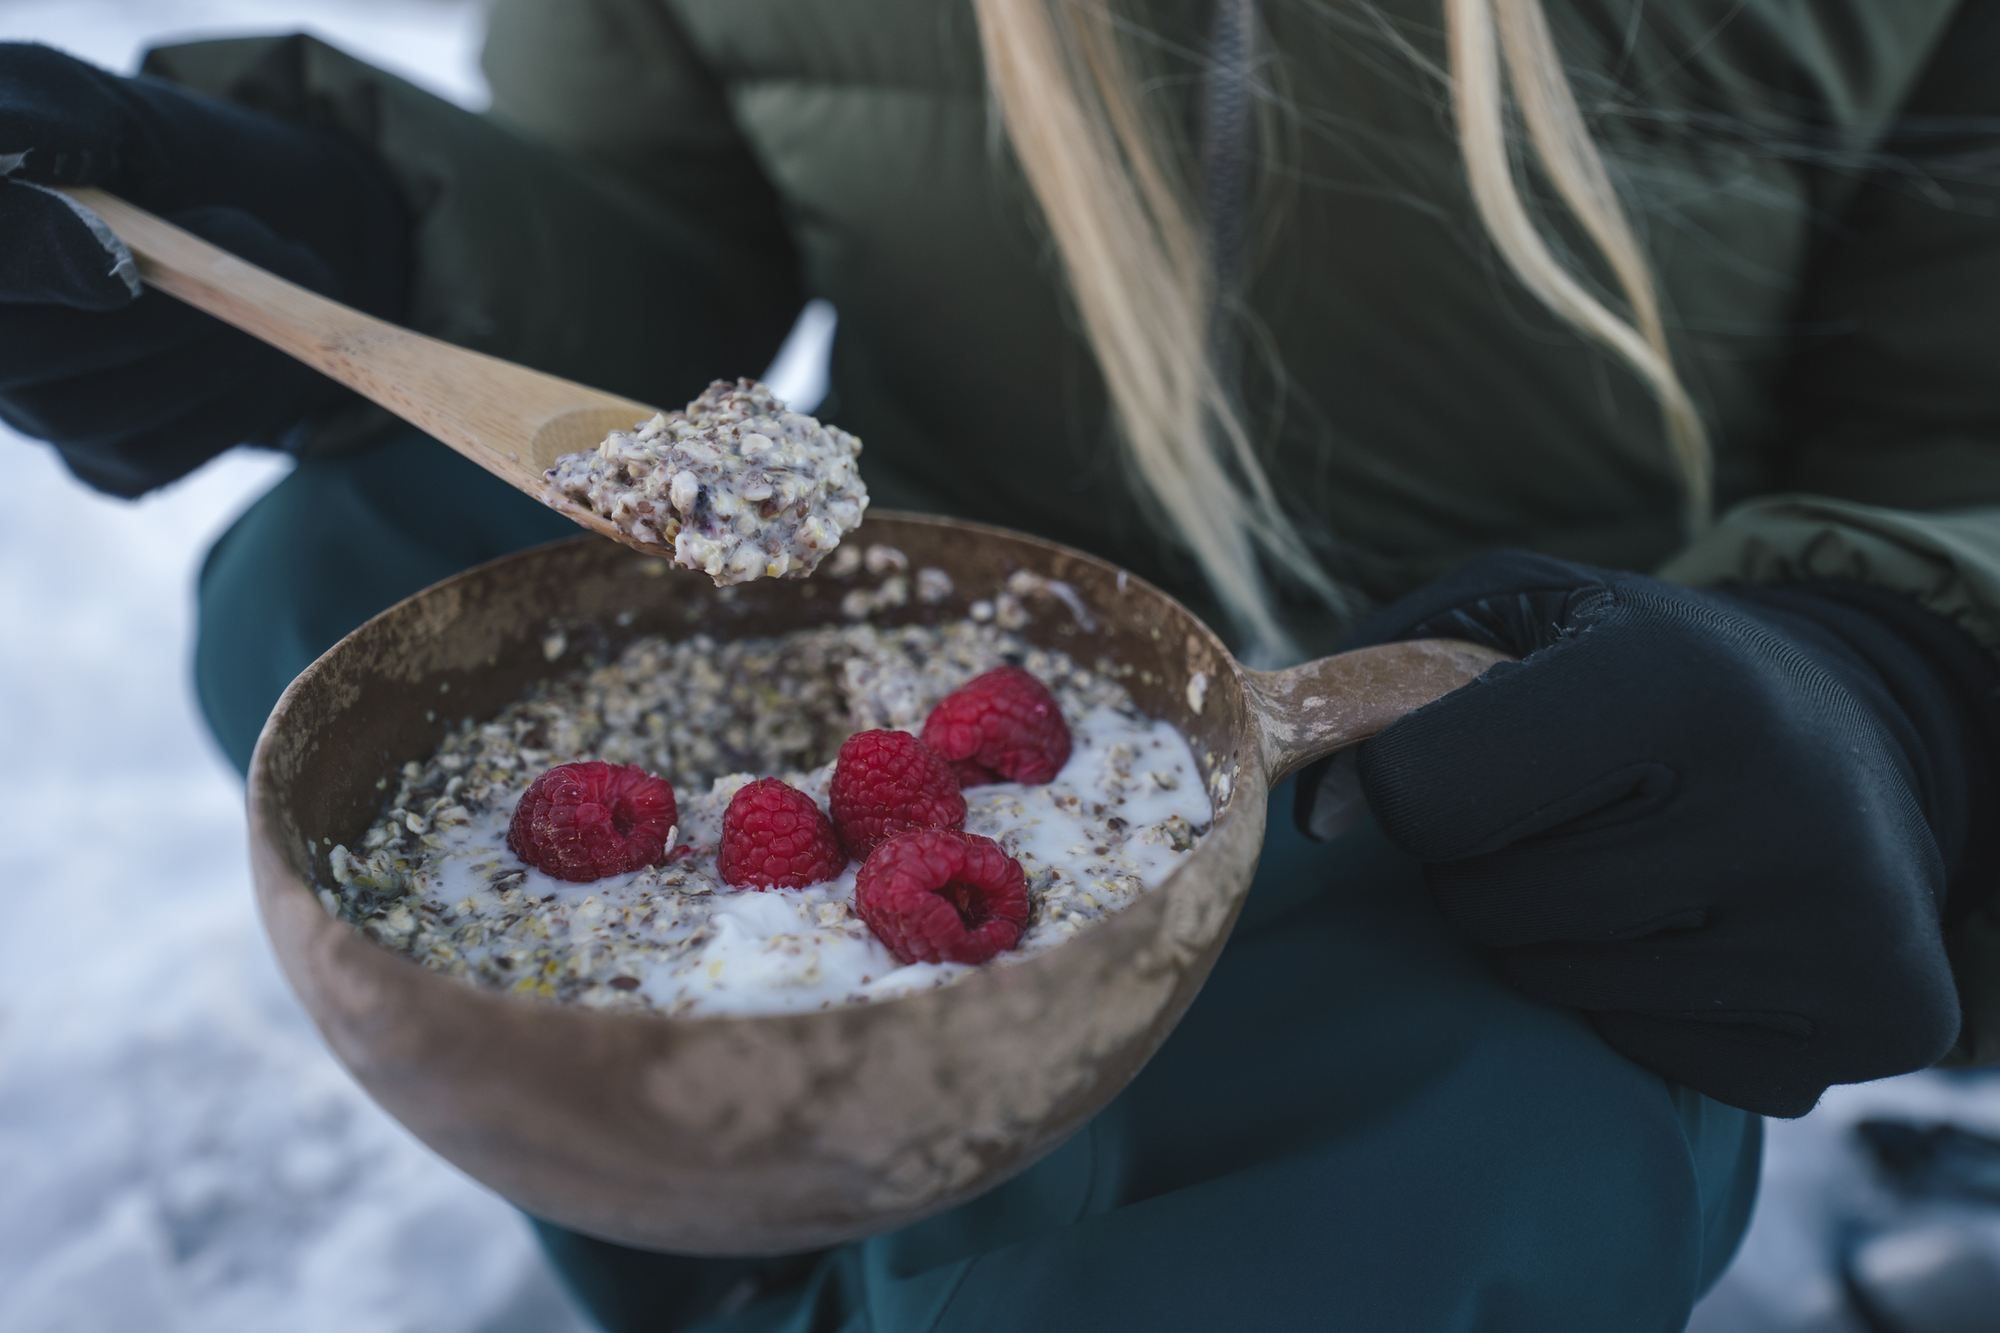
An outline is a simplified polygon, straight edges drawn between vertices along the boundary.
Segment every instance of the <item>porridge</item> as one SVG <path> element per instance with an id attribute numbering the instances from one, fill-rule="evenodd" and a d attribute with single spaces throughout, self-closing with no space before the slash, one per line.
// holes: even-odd
<path id="1" fill-rule="evenodd" d="M 490 720 L 461 724 L 428 760 L 403 766 L 385 811 L 357 846 L 331 849 L 335 885 L 321 892 L 325 907 L 423 965 L 486 986 L 583 1005 L 684 1015 L 794 1012 L 872 1001 L 946 984 L 971 973 L 975 963 L 917 960 L 870 903 L 870 873 L 890 851 L 927 838 L 980 849 L 1025 887 L 1025 906 L 994 963 L 1037 955 L 1127 905 L 1177 868 L 1209 827 L 1211 803 L 1192 753 L 1171 725 L 1140 715 L 1112 668 L 1087 669 L 991 623 L 963 621 L 928 627 L 843 626 L 740 641 L 639 639 L 611 661 L 549 680 Z M 539 777 L 567 764 L 671 784 L 645 866 L 584 881 L 557 878 L 516 854 L 517 808 Z M 834 872 L 796 886 L 732 885 L 724 853 L 754 795 L 779 793 L 819 829 L 817 867 Z M 860 754 L 919 760 L 946 786 L 909 833 L 879 822 L 857 835 L 854 792 Z M 1001 744 L 967 740 L 989 714 L 1002 717 Z M 935 828 L 963 797 L 962 832 Z"/>
<path id="2" fill-rule="evenodd" d="M 628 432 L 613 432 L 597 448 L 563 456 L 547 474 L 550 503 L 593 511 L 639 542 L 673 549 L 676 564 L 706 573 L 720 586 L 762 577 L 805 577 L 861 521 L 868 500 L 856 463 L 862 443 L 846 432 L 789 409 L 763 385 L 746 379 L 732 384 L 718 380 L 682 411 L 657 415 Z"/>

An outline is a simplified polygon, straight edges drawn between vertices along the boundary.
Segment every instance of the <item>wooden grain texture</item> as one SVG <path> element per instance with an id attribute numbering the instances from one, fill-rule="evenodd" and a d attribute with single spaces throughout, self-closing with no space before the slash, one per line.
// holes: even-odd
<path id="1" fill-rule="evenodd" d="M 415 333 L 299 287 L 101 189 L 77 188 L 66 193 L 96 213 L 131 250 L 143 281 L 276 347 L 406 420 L 538 500 L 550 502 L 543 475 L 559 455 L 595 446 L 612 429 L 626 429 L 657 411 L 651 406 Z M 671 550 L 632 542 L 601 517 L 568 502 L 553 505 L 585 527 L 638 549 L 671 557 Z"/>
<path id="2" fill-rule="evenodd" d="M 1407 714 L 1473 681 L 1491 666 L 1509 659 L 1506 654 L 1467 641 L 1432 639 L 1392 643 L 1360 649 L 1275 672 L 1244 670 L 1245 684 L 1254 701 L 1263 741 L 1263 757 L 1268 782 L 1274 783 L 1315 760 L 1370 738 Z"/>

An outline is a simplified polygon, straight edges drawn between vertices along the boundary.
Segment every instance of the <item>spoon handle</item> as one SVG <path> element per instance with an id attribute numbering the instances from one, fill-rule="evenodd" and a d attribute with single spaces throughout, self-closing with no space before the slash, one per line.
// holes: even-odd
<path id="1" fill-rule="evenodd" d="M 65 193 L 97 214 L 132 253 L 143 281 L 270 344 L 406 420 L 530 495 L 543 499 L 543 472 L 560 453 L 593 447 L 611 427 L 627 428 L 656 410 L 643 404 L 418 334 L 319 295 L 257 267 L 101 189 L 75 188 Z"/>
<path id="2" fill-rule="evenodd" d="M 1261 735 L 1268 780 L 1272 783 L 1314 761 L 1373 736 L 1406 714 L 1472 681 L 1493 664 L 1511 659 L 1504 653 L 1461 640 L 1429 639 L 1391 643 L 1347 652 L 1274 672 L 1244 670 Z"/>

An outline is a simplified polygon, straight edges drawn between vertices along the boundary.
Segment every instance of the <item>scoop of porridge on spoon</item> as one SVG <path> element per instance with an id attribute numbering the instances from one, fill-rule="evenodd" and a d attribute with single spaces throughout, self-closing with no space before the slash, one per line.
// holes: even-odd
<path id="1" fill-rule="evenodd" d="M 130 253 L 142 280 L 284 351 L 423 430 L 514 486 L 600 534 L 731 584 L 763 576 L 804 578 L 861 521 L 868 498 L 855 462 L 862 445 L 854 436 L 790 410 L 762 384 L 716 382 L 683 410 L 670 412 L 415 333 L 294 285 L 100 189 L 76 188 L 66 193 L 99 216 Z"/>
<path id="2" fill-rule="evenodd" d="M 635 543 L 671 545 L 678 564 L 707 573 L 719 586 L 763 576 L 800 577 L 810 573 L 846 532 L 859 524 L 868 501 L 855 461 L 862 445 L 854 435 L 791 410 L 764 385 L 741 379 L 734 385 L 718 380 L 680 412 L 658 414 L 628 431 L 612 431 L 596 449 L 565 455 L 547 472 L 549 503 L 567 513 L 578 507 L 608 519 Z"/>

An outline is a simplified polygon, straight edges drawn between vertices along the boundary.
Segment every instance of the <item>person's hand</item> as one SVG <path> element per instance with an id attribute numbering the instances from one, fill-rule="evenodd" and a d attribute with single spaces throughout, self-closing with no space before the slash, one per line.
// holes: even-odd
<path id="1" fill-rule="evenodd" d="M 1528 554 L 1485 557 L 1390 607 L 1359 630 L 1351 646 L 1422 637 L 1474 639 L 1519 657 L 1392 726 L 1341 763 L 1323 764 L 1300 779 L 1299 823 L 1320 837 L 1338 830 L 1343 796 L 1358 787 L 1392 843 L 1419 859 L 1438 910 L 1486 948 L 1511 983 L 1533 998 L 1582 1010 L 1609 1043 L 1643 1066 L 1729 1104 L 1780 1117 L 1804 1114 L 1829 1084 L 1887 1076 L 1935 1063 L 1955 1040 L 1960 1017 L 1940 923 L 1974 907 L 1994 885 L 1998 667 L 1962 630 L 1907 599 L 1851 582 L 1732 587 L 1708 593 Z"/>
<path id="2" fill-rule="evenodd" d="M 386 318 L 400 315 L 407 273 L 408 219 L 397 190 L 366 151 L 336 135 L 202 97 L 157 79 L 119 77 L 45 47 L 0 43 L 0 420 L 31 436 L 52 441 L 83 480 L 115 494 L 133 495 L 182 475 L 218 452 L 246 440 L 272 444 L 300 420 L 339 401 L 340 390 L 296 361 L 160 293 L 141 290 L 128 253 L 94 216 L 48 187 L 98 185 L 294 282 Z"/>

